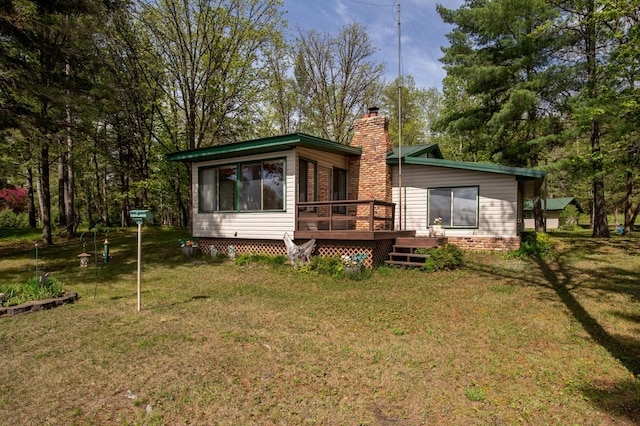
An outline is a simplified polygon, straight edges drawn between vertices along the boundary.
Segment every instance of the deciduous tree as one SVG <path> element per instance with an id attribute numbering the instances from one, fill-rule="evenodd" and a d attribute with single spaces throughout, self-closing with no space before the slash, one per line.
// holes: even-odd
<path id="1" fill-rule="evenodd" d="M 343 28 L 338 35 L 324 34 L 314 30 L 299 33 L 295 66 L 295 74 L 298 90 L 301 96 L 302 130 L 346 145 L 351 137 L 353 122 L 367 106 L 374 106 L 380 99 L 382 77 L 385 67 L 373 60 L 375 48 L 363 25 L 354 23 Z"/>

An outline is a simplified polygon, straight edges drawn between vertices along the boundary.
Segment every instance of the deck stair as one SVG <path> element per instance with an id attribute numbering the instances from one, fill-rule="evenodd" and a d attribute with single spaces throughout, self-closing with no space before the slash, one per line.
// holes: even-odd
<path id="1" fill-rule="evenodd" d="M 423 248 L 436 248 L 446 243 L 447 239 L 445 238 L 419 237 L 397 237 L 393 247 L 393 251 L 389 253 L 389 259 L 384 262 L 391 266 L 418 268 L 424 267 L 426 260 L 430 255 L 415 253 L 416 249 Z"/>

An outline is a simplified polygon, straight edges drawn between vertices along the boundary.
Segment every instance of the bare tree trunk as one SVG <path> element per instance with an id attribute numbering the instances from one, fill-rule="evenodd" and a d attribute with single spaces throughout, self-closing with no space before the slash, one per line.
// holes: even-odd
<path id="1" fill-rule="evenodd" d="M 633 173 L 630 171 L 626 171 L 626 191 L 624 213 L 624 226 L 623 235 L 629 235 L 633 229 L 633 225 L 636 217 L 640 208 L 640 203 L 634 213 L 633 204 Z"/>
<path id="2" fill-rule="evenodd" d="M 111 227 L 110 217 L 110 213 L 108 199 L 108 184 L 107 171 L 105 168 L 102 178 L 103 179 L 102 192 L 100 195 L 102 200 L 104 220 L 106 226 Z"/>
<path id="3" fill-rule="evenodd" d="M 64 190 L 65 195 L 64 202 L 64 209 L 66 213 L 67 223 L 67 227 L 66 231 L 68 237 L 75 236 L 78 225 L 76 218 L 75 207 L 75 172 L 73 162 L 73 140 L 71 136 L 71 116 L 69 107 L 67 107 L 67 114 L 66 118 L 67 122 L 67 137 L 65 153 L 66 175 Z"/>
<path id="4" fill-rule="evenodd" d="M 610 237 L 607 220 L 605 198 L 605 189 L 603 173 L 603 165 L 600 141 L 601 134 L 600 123 L 597 119 L 592 119 L 591 123 L 590 138 L 591 146 L 592 188 L 594 204 L 593 215 L 593 225 L 592 236 L 597 237 L 606 238 Z M 595 0 L 589 0 L 587 6 L 586 63 L 587 61 L 587 92 L 589 100 L 595 100 L 598 96 L 598 89 L 597 84 L 598 72 L 596 59 L 597 49 L 597 35 L 595 19 L 596 8 Z"/>
<path id="5" fill-rule="evenodd" d="M 129 198 L 130 197 L 126 196 L 122 198 L 120 213 L 121 213 L 121 226 L 126 227 L 129 222 L 129 213 L 130 207 L 129 202 Z M 128 193 L 129 188 L 128 185 L 128 178 L 122 171 L 120 174 L 121 185 L 120 186 L 122 195 Z"/>
<path id="6" fill-rule="evenodd" d="M 85 205 L 88 224 L 88 229 L 92 229 L 96 224 L 94 217 L 94 206 L 98 203 L 95 203 L 93 190 L 87 182 L 86 180 L 81 180 L 82 189 L 82 193 L 84 193 L 85 201 Z M 99 199 L 99 193 L 97 193 L 98 197 Z"/>
<path id="7" fill-rule="evenodd" d="M 545 232 L 544 219 L 544 213 L 542 209 L 542 204 L 540 194 L 540 189 L 536 188 L 534 191 L 533 204 L 533 208 L 535 228 L 535 232 Z"/>
<path id="8" fill-rule="evenodd" d="M 47 145 L 41 148 L 40 157 L 37 161 L 36 168 L 36 180 L 38 197 L 42 223 L 43 223 L 43 243 L 45 247 L 53 244 L 52 236 L 51 219 L 50 186 L 49 180 L 50 178 L 49 150 Z"/>
<path id="9" fill-rule="evenodd" d="M 592 236 L 594 237 L 609 238 L 610 234 L 607 220 L 604 187 L 604 178 L 602 174 L 603 168 L 600 145 L 600 128 L 598 120 L 592 123 L 592 133 L 591 137 L 592 149 L 593 197 L 594 201 L 594 209 L 593 216 L 594 220 Z"/>
<path id="10" fill-rule="evenodd" d="M 176 201 L 180 218 L 180 226 L 186 226 L 192 232 L 192 216 L 191 214 L 193 205 L 192 194 L 191 190 L 188 190 L 187 197 L 187 203 L 184 202 L 182 193 L 182 189 L 179 166 L 175 169 L 176 173 L 176 189 L 175 187 Z M 191 163 L 185 164 L 184 165 L 187 169 L 187 173 L 189 185 L 188 188 L 192 187 Z"/>
<path id="11" fill-rule="evenodd" d="M 32 166 L 28 166 L 26 173 L 27 187 L 28 205 L 28 209 L 29 227 L 33 228 L 37 227 L 36 209 L 35 207 L 33 173 Z"/>
<path id="12" fill-rule="evenodd" d="M 66 175 L 64 154 L 61 152 L 58 157 L 57 163 L 58 181 L 58 220 L 60 227 L 67 227 L 67 220 L 66 213 L 64 208 L 65 202 L 65 187 Z"/>

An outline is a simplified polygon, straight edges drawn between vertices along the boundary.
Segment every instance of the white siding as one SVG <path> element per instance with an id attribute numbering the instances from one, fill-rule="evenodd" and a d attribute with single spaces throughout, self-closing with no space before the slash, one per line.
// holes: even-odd
<path id="1" fill-rule="evenodd" d="M 230 158 L 222 160 L 194 163 L 192 169 L 193 223 L 193 237 L 241 238 L 262 239 L 282 239 L 285 232 L 293 235 L 295 216 L 295 154 L 294 150 L 289 150 L 265 154 Z M 286 175 L 285 192 L 285 212 L 230 212 L 198 213 L 198 168 L 202 167 L 276 158 L 286 158 L 285 171 Z"/>
<path id="2" fill-rule="evenodd" d="M 446 236 L 509 237 L 517 236 L 517 198 L 518 186 L 515 176 L 430 166 L 408 165 L 403 165 L 402 171 L 403 201 L 403 229 L 410 230 L 416 230 L 416 235 L 428 235 L 427 210 L 427 188 L 475 186 L 479 187 L 479 228 L 463 229 L 446 228 Z M 394 166 L 393 187 L 393 201 L 399 209 L 398 168 Z M 396 211 L 396 222 L 398 222 L 400 212 Z M 395 223 L 396 229 L 399 229 L 399 224 Z"/>

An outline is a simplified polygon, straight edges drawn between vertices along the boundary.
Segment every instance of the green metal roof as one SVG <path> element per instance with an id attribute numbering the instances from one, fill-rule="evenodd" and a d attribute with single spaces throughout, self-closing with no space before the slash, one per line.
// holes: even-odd
<path id="1" fill-rule="evenodd" d="M 401 150 L 402 156 L 403 158 L 408 157 L 427 157 L 431 156 L 433 157 L 442 159 L 443 156 L 437 144 L 422 144 L 424 145 L 403 146 Z M 387 155 L 388 160 L 398 158 L 400 149 L 398 147 L 394 147 L 392 152 Z"/>
<path id="2" fill-rule="evenodd" d="M 192 162 L 205 161 L 215 159 L 220 159 L 238 156 L 273 152 L 279 150 L 289 150 L 298 147 L 304 147 L 329 152 L 346 155 L 361 155 L 363 150 L 359 147 L 354 147 L 340 144 L 329 140 L 316 137 L 301 133 L 295 133 L 286 135 L 264 138 L 228 144 L 181 151 L 167 154 L 166 158 L 170 161 Z"/>
<path id="3" fill-rule="evenodd" d="M 429 166 L 449 168 L 492 173 L 512 175 L 523 180 L 536 180 L 546 177 L 546 171 L 531 169 L 479 163 L 446 160 L 439 158 L 407 157 L 403 156 L 403 164 L 408 164 Z M 398 158 L 388 158 L 387 161 L 390 164 L 398 164 Z"/>
<path id="4" fill-rule="evenodd" d="M 560 197 L 556 198 L 546 198 L 546 211 L 559 211 L 563 210 L 566 206 L 570 204 L 574 204 L 578 210 L 578 211 L 582 212 L 582 209 L 577 202 L 574 197 Z M 527 199 L 524 203 L 524 211 L 533 211 L 533 200 Z M 542 208 L 544 209 L 545 204 L 545 200 L 543 198 L 541 201 Z"/>

